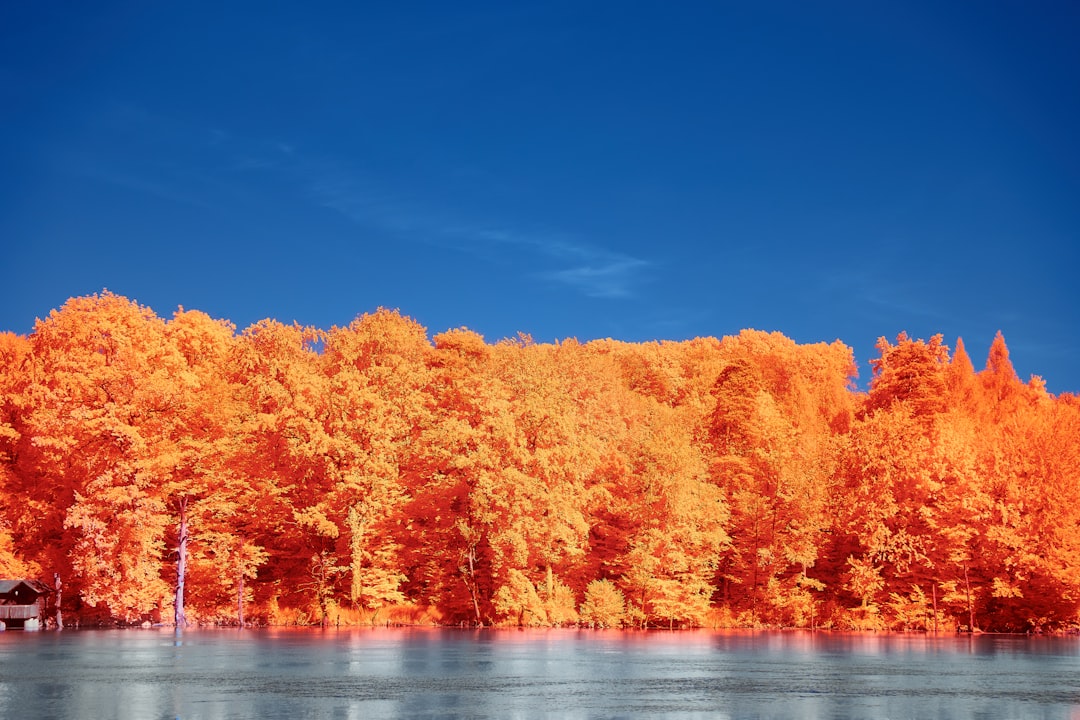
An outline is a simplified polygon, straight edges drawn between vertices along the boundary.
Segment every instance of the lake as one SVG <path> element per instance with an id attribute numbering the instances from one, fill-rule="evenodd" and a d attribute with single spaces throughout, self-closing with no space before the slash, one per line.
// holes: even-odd
<path id="1" fill-rule="evenodd" d="M 423 629 L 305 629 L 189 630 L 178 639 L 171 630 L 91 630 L 0 633 L 0 718 L 238 719 L 243 718 L 639 718 L 1080 718 L 1080 640 L 1073 638 L 844 634 L 818 632 L 477 630 Z"/>

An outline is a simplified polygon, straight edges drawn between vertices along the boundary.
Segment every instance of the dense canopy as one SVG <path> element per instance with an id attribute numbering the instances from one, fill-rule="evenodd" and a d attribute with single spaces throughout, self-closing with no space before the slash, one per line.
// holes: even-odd
<path id="1" fill-rule="evenodd" d="M 169 321 L 124 297 L 107 293 L 71 299 L 24 336 L 0 333 L 0 577 L 64 578 L 63 614 L 89 622 L 415 622 L 606 626 L 771 626 L 916 629 L 1053 630 L 1077 624 L 1080 596 L 1080 399 L 1048 394 L 1038 376 L 1022 383 L 1013 370 L 1003 337 L 995 338 L 984 370 L 977 373 L 960 340 L 951 350 L 941 338 L 880 340 L 867 393 L 855 389 L 853 352 L 843 343 L 800 345 L 778 333 L 745 330 L 735 337 L 630 344 L 611 340 L 536 344 L 527 336 L 491 343 L 465 328 L 434 335 L 398 312 L 381 309 L 328 331 L 264 320 L 239 333 L 230 323 L 181 308 Z"/>

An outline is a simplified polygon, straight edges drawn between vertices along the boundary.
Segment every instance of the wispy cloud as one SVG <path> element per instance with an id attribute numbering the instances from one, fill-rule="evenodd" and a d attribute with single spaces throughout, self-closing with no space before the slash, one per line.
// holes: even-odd
<path id="1" fill-rule="evenodd" d="M 600 264 L 583 265 L 549 273 L 545 276 L 579 289 L 583 294 L 594 297 L 606 297 L 615 298 L 628 296 L 638 273 L 649 263 L 635 258 L 622 258 L 616 257 Z"/>
<path id="2" fill-rule="evenodd" d="M 307 193 L 317 205 L 336 212 L 356 224 L 372 226 L 401 235 L 410 235 L 433 231 L 438 224 L 422 220 L 425 216 L 415 210 L 407 200 L 376 189 L 373 182 L 364 180 L 356 174 L 345 173 L 335 169 L 307 163 L 301 170 Z"/>
<path id="3" fill-rule="evenodd" d="M 162 178 L 160 173 L 143 172 L 114 169 L 101 162 L 86 162 L 69 159 L 67 168 L 69 172 L 82 177 L 169 202 L 208 209 L 209 205 L 204 199 L 182 189 L 174 178 Z"/>
<path id="4" fill-rule="evenodd" d="M 202 207 L 226 206 L 258 196 L 262 178 L 296 188 L 304 202 L 338 213 L 354 224 L 393 235 L 403 242 L 441 246 L 517 270 L 522 276 L 570 289 L 587 297 L 616 299 L 632 297 L 646 279 L 650 261 L 606 247 L 602 243 L 567 232 L 525 227 L 458 208 L 448 209 L 414 191 L 401 189 L 380 176 L 369 174 L 339 159 L 311 152 L 282 138 L 252 138 L 221 127 L 195 127 L 128 105 L 119 105 L 97 118 L 99 134 L 110 139 L 114 151 L 107 156 L 66 157 L 67 169 L 105 182 L 173 202 Z M 485 175 L 483 185 L 498 181 Z M 154 149 L 154 153 L 140 152 L 144 148 Z"/>
<path id="5" fill-rule="evenodd" d="M 95 141 L 81 146 L 58 146 L 52 149 L 51 160 L 59 171 L 173 203 L 206 209 L 220 209 L 250 196 L 247 184 L 236 172 L 250 170 L 264 171 L 278 167 L 283 152 L 271 144 L 246 141 L 218 128 L 199 127 L 152 112 L 138 105 L 129 103 L 106 103 L 84 119 Z"/>
<path id="6" fill-rule="evenodd" d="M 909 316 L 933 319 L 946 319 L 946 315 L 941 309 L 926 302 L 918 288 L 909 287 L 894 283 L 879 282 L 873 285 L 864 285 L 862 295 L 862 301 L 869 306 Z"/>
<path id="7" fill-rule="evenodd" d="M 883 312 L 904 317 L 944 321 L 949 317 L 940 305 L 935 305 L 926 298 L 936 297 L 918 280 L 905 280 L 883 275 L 880 270 L 867 266 L 847 269 L 843 271 L 825 275 L 819 284 L 820 290 L 828 295 L 840 295 L 855 307 L 875 316 Z M 900 264 L 883 263 L 891 268 Z"/>
<path id="8" fill-rule="evenodd" d="M 561 268 L 540 273 L 538 277 L 574 288 L 586 296 L 600 298 L 624 298 L 632 296 L 643 280 L 651 262 L 625 254 L 586 244 L 569 245 L 563 241 L 548 245 L 540 244 L 535 246 L 538 252 L 550 255 L 565 266 Z"/>
<path id="9" fill-rule="evenodd" d="M 548 266 L 541 270 L 531 270 L 526 274 L 544 281 L 569 287 L 586 296 L 598 298 L 627 298 L 633 295 L 643 280 L 650 261 L 609 249 L 565 233 L 541 232 L 511 228 L 505 225 L 462 220 L 454 215 L 425 207 L 413 198 L 376 189 L 376 183 L 355 172 L 349 172 L 327 163 L 306 163 L 308 191 L 318 204 L 339 213 L 355 223 L 377 227 L 396 234 L 406 241 L 428 243 L 447 247 L 495 262 L 519 260 L 522 253 L 531 258 L 530 265 L 541 264 Z"/>

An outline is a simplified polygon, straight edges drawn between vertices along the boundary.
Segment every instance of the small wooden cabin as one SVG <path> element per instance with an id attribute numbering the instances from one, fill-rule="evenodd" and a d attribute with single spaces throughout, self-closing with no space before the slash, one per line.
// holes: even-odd
<path id="1" fill-rule="evenodd" d="M 44 620 L 46 599 L 51 591 L 49 587 L 40 582 L 30 579 L 0 579 L 0 621 L 10 628 L 25 627 L 27 620 L 35 619 L 40 623 Z"/>

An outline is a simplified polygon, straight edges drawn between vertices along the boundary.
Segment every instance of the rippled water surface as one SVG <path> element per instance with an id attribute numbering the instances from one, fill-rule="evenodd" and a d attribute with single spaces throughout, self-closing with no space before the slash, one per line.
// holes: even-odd
<path id="1" fill-rule="evenodd" d="M 170 630 L 0 632 L 0 718 L 290 718 L 629 718 L 646 717 L 779 718 L 1080 718 L 1080 639 L 1007 636 L 854 635 L 822 633 L 530 631 L 421 629 L 305 630 L 194 630 L 177 639 Z"/>

